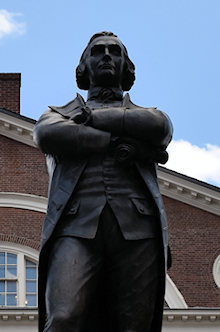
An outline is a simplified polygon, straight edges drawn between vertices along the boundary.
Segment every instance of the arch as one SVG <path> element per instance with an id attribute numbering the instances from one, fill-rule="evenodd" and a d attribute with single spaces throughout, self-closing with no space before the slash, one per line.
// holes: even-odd
<path id="1" fill-rule="evenodd" d="M 187 309 L 188 307 L 185 301 L 183 296 L 167 273 L 166 280 L 166 284 L 165 299 L 170 309 Z"/>
<path id="2" fill-rule="evenodd" d="M 24 209 L 36 211 L 46 213 L 48 199 L 46 197 L 28 194 L 23 193 L 9 192 L 0 192 L 0 207 L 10 207 Z"/>
<path id="3" fill-rule="evenodd" d="M 30 247 L 22 245 L 17 243 L 13 243 L 8 241 L 0 241 L 0 249 L 3 250 L 9 251 L 13 253 L 20 253 L 24 254 L 25 257 L 27 257 L 31 258 L 34 262 L 38 263 L 39 257 L 39 252 L 36 250 Z"/>

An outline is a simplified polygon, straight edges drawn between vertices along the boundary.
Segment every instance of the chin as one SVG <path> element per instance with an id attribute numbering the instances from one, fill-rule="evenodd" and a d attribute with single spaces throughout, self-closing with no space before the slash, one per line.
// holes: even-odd
<path id="1" fill-rule="evenodd" d="M 106 72 L 101 74 L 97 79 L 97 82 L 99 86 L 114 86 L 117 81 L 118 81 L 115 76 L 115 74 L 114 76 L 110 70 L 107 71 L 106 69 Z"/>

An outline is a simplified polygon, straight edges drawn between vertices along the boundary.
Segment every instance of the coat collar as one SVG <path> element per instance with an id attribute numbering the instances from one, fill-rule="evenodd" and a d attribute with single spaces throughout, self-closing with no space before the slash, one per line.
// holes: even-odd
<path id="1" fill-rule="evenodd" d="M 50 109 L 63 115 L 64 117 L 69 118 L 76 112 L 77 114 L 80 108 L 87 106 L 85 101 L 81 95 L 77 93 L 77 94 L 76 98 L 65 105 L 63 106 L 49 106 Z M 122 107 L 129 108 L 127 109 L 136 107 L 137 108 L 138 106 L 132 103 L 130 99 L 130 97 L 128 93 L 126 93 L 123 99 L 122 103 Z"/>
<path id="2" fill-rule="evenodd" d="M 74 111 L 85 106 L 86 103 L 81 95 L 77 93 L 76 99 L 72 100 L 65 105 L 63 106 L 49 106 L 50 109 L 59 113 L 68 118 L 71 116 Z"/>

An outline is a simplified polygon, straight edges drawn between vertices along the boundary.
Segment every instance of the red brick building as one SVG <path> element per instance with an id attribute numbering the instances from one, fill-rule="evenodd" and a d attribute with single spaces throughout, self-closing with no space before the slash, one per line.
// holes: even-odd
<path id="1" fill-rule="evenodd" d="M 21 74 L 0 74 L 0 223 L 0 327 L 2 331 L 37 331 L 37 266 L 41 229 L 45 214 L 47 203 L 47 194 L 48 176 L 44 156 L 35 147 L 32 138 L 32 131 L 36 120 L 25 117 L 20 114 L 20 96 Z M 173 265 L 167 278 L 166 300 L 164 315 L 164 326 L 163 331 L 219 331 L 220 325 L 220 189 L 216 187 L 159 166 L 158 174 L 161 191 L 163 195 L 170 231 L 170 242 L 173 258 Z"/>

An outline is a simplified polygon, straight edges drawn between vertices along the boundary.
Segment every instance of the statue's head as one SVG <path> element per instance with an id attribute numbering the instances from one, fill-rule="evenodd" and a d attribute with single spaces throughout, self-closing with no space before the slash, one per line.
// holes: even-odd
<path id="1" fill-rule="evenodd" d="M 87 90 L 92 86 L 115 87 L 120 87 L 124 91 L 129 91 L 134 82 L 135 78 L 135 67 L 131 60 L 129 59 L 127 49 L 117 36 L 111 32 L 105 32 L 105 31 L 93 35 L 90 40 L 80 59 L 80 63 L 76 69 L 76 76 L 77 84 L 80 89 Z"/>

